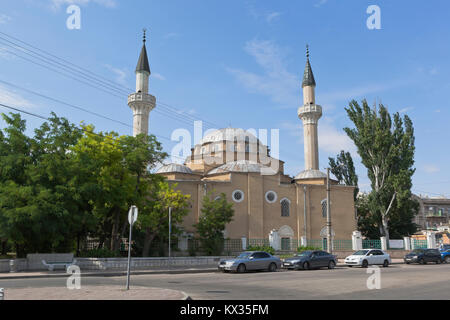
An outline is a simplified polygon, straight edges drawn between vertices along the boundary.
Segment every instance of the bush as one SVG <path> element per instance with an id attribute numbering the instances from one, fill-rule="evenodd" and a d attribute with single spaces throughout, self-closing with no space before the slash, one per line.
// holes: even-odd
<path id="1" fill-rule="evenodd" d="M 90 249 L 92 250 L 82 251 L 78 256 L 78 257 L 83 258 L 106 258 L 121 257 L 120 253 L 115 251 L 112 251 L 108 249 Z"/>
<path id="2" fill-rule="evenodd" d="M 321 248 L 319 248 L 311 246 L 301 246 L 297 248 L 297 252 L 301 253 L 302 252 L 310 250 L 321 250 Z"/>
<path id="3" fill-rule="evenodd" d="M 272 255 L 276 254 L 275 253 L 275 249 L 270 246 L 248 246 L 247 249 L 249 251 L 264 251 Z"/>

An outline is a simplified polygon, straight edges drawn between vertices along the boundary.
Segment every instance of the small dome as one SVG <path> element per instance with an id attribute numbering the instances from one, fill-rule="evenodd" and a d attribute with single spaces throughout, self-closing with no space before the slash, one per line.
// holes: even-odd
<path id="1" fill-rule="evenodd" d="M 299 173 L 295 178 L 295 180 L 304 179 L 312 179 L 327 178 L 327 175 L 324 173 L 318 170 L 315 170 L 311 169 L 309 170 L 305 170 Z"/>
<path id="2" fill-rule="evenodd" d="M 264 166 L 261 164 L 252 161 L 246 160 L 237 160 L 239 161 L 230 162 L 216 168 L 208 172 L 208 175 L 220 173 L 236 172 L 247 173 L 262 173 L 266 175 L 272 175 L 276 174 L 275 170 L 269 167 Z"/>
<path id="3" fill-rule="evenodd" d="M 163 173 L 174 173 L 174 172 L 178 173 L 182 173 L 191 174 L 193 173 L 191 169 L 186 166 L 181 164 L 171 163 L 166 165 L 165 165 L 158 169 L 156 173 L 158 174 Z"/>

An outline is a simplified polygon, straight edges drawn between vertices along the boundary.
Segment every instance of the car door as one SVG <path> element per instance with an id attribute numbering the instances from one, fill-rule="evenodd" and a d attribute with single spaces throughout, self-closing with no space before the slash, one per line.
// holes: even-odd
<path id="1" fill-rule="evenodd" d="M 327 252 L 321 251 L 319 253 L 319 263 L 318 267 L 327 267 L 330 259 L 330 255 Z"/>
<path id="2" fill-rule="evenodd" d="M 426 250 L 424 254 L 424 258 L 425 262 L 432 262 L 434 260 L 432 250 Z"/>
<path id="3" fill-rule="evenodd" d="M 310 256 L 309 261 L 309 263 L 310 267 L 315 268 L 318 266 L 318 262 L 320 258 L 319 255 L 318 251 L 313 251 Z"/>
<path id="4" fill-rule="evenodd" d="M 246 262 L 247 268 L 247 270 L 256 270 L 258 265 L 258 254 L 259 253 L 255 252 L 250 255 L 247 264 Z"/>
<path id="5" fill-rule="evenodd" d="M 265 261 L 265 254 L 261 252 L 257 252 L 258 253 L 255 253 L 253 261 L 252 259 L 253 266 L 253 270 L 259 270 L 264 269 Z"/>
<path id="6" fill-rule="evenodd" d="M 372 250 L 368 252 L 367 257 L 368 263 L 371 265 L 377 264 L 378 257 L 376 251 L 377 250 Z"/>

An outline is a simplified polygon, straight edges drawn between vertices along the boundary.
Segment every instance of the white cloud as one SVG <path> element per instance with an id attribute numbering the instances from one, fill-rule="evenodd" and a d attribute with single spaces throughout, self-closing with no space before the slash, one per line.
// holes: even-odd
<path id="1" fill-rule="evenodd" d="M 158 73 L 152 73 L 152 77 L 156 78 L 154 79 L 162 80 L 166 80 L 166 78 L 162 75 Z"/>
<path id="2" fill-rule="evenodd" d="M 284 61 L 284 55 L 282 51 L 274 42 L 266 40 L 257 40 L 255 39 L 246 43 L 244 50 L 255 59 L 256 63 L 261 67 L 263 72 L 259 74 L 243 70 L 231 68 L 227 68 L 228 72 L 235 76 L 236 80 L 244 86 L 248 90 L 253 93 L 259 93 L 270 97 L 272 101 L 276 103 L 281 107 L 287 107 L 291 108 L 299 105 L 299 96 L 298 92 L 300 85 L 300 81 L 297 76 L 287 71 L 286 64 Z"/>
<path id="3" fill-rule="evenodd" d="M 0 14 L 0 24 L 5 24 L 11 21 L 12 19 L 11 17 L 5 14 Z"/>
<path id="4" fill-rule="evenodd" d="M 180 35 L 179 33 L 171 32 L 172 33 L 168 33 L 163 36 L 164 39 L 170 39 L 179 37 Z"/>
<path id="5" fill-rule="evenodd" d="M 112 66 L 105 64 L 105 67 L 116 75 L 115 81 L 120 84 L 124 86 L 128 85 L 127 84 L 126 80 L 128 75 L 128 73 L 126 69 L 122 69 L 116 68 Z"/>
<path id="6" fill-rule="evenodd" d="M 436 166 L 432 164 L 428 164 L 423 166 L 423 171 L 425 171 L 427 173 L 436 173 L 440 171 L 440 169 Z"/>
<path id="7" fill-rule="evenodd" d="M 51 7 L 56 10 L 60 9 L 61 6 L 66 5 L 73 5 L 71 4 L 80 5 L 87 5 L 90 3 L 94 3 L 102 6 L 108 8 L 114 8 L 118 5 L 117 4 L 116 0 L 50 0 L 51 2 Z"/>
<path id="8" fill-rule="evenodd" d="M 406 107 L 399 110 L 399 112 L 400 114 L 405 113 L 414 109 L 413 107 Z"/>
<path id="9" fill-rule="evenodd" d="M 266 15 L 266 21 L 269 23 L 273 22 L 275 20 L 280 17 L 282 13 L 278 12 L 272 12 Z"/>
<path id="10" fill-rule="evenodd" d="M 330 120 L 325 119 L 321 123 L 319 120 L 318 130 L 319 148 L 325 152 L 337 154 L 342 150 L 349 151 L 354 159 L 358 157 L 357 151 L 356 147 L 353 142 L 342 129 L 338 129 L 334 126 Z"/>
<path id="11" fill-rule="evenodd" d="M 313 6 L 318 7 L 319 7 L 327 3 L 329 1 L 327 0 L 320 0 Z"/>
<path id="12" fill-rule="evenodd" d="M 0 85 L 0 103 L 14 107 L 21 108 L 31 108 L 35 106 L 31 103 L 31 102 L 19 95 L 3 86 Z"/>

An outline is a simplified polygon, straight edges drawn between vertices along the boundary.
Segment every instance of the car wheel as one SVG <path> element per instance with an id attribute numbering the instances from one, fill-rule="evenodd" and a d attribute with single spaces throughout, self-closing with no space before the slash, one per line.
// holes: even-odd
<path id="1" fill-rule="evenodd" d="M 445 259 L 445 263 L 450 263 L 450 256 L 446 256 Z"/>
<path id="2" fill-rule="evenodd" d="M 389 265 L 389 261 L 387 260 L 385 260 L 383 264 L 383 267 L 388 267 Z"/>
<path id="3" fill-rule="evenodd" d="M 438 259 L 436 262 L 436 264 L 441 264 L 441 259 Z"/>
<path id="4" fill-rule="evenodd" d="M 268 271 L 271 272 L 275 272 L 277 269 L 277 267 L 275 263 L 271 263 L 268 268 Z"/>
<path id="5" fill-rule="evenodd" d="M 246 266 L 244 264 L 240 264 L 237 269 L 237 272 L 240 273 L 244 273 L 246 270 Z"/>
<path id="6" fill-rule="evenodd" d="M 303 269 L 305 270 L 309 270 L 310 266 L 308 262 L 304 262 L 303 265 Z"/>
<path id="7" fill-rule="evenodd" d="M 329 269 L 334 269 L 336 265 L 334 261 L 330 260 L 332 261 L 329 261 L 328 268 Z"/>
<path id="8" fill-rule="evenodd" d="M 368 261 L 366 260 L 365 259 L 362 263 L 362 267 L 365 268 L 369 267 L 368 266 Z"/>
<path id="9" fill-rule="evenodd" d="M 419 264 L 423 264 L 422 265 L 426 264 L 425 260 L 422 258 L 419 260 Z"/>
<path id="10" fill-rule="evenodd" d="M 351 268 L 352 266 L 353 265 L 349 265 L 347 266 Z"/>

